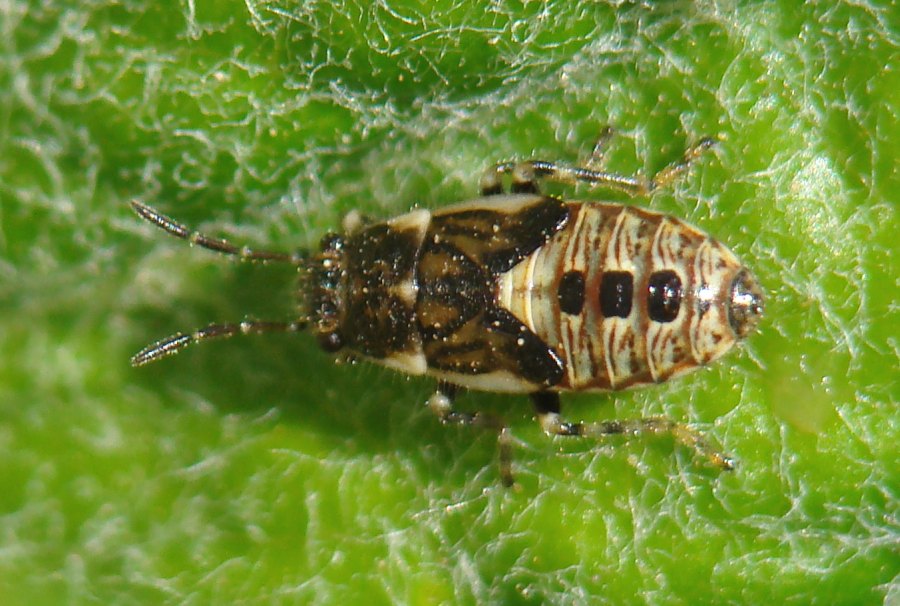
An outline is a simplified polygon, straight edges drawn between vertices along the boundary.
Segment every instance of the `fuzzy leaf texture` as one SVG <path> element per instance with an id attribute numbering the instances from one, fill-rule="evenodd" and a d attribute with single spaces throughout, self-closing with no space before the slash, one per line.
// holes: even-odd
<path id="1" fill-rule="evenodd" d="M 898 97 L 900 90 L 897 9 L 879 2 L 669 2 L 665 3 L 332 1 L 32 2 L 0 2 L 0 505 L 0 599 L 4 604 L 285 603 L 350 604 L 624 604 L 899 603 L 898 428 Z M 731 475 L 709 470 L 669 439 L 550 440 L 533 423 L 527 398 L 468 393 L 459 407 L 501 413 L 512 424 L 518 491 L 500 487 L 493 436 L 441 426 L 423 406 L 432 385 L 368 365 L 335 365 L 307 335 L 248 337 L 206 344 L 142 369 L 128 367 L 129 355 L 156 338 L 215 320 L 288 319 L 295 313 L 295 273 L 280 266 L 241 266 L 166 236 L 133 216 L 127 202 L 137 198 L 188 224 L 254 246 L 288 250 L 312 246 L 350 210 L 385 218 L 419 205 L 433 208 L 476 196 L 479 174 L 495 160 L 534 157 L 574 161 L 586 155 L 603 124 L 618 127 L 609 165 L 620 172 L 656 171 L 705 134 L 722 141 L 679 184 L 635 203 L 677 215 L 718 237 L 752 267 L 767 292 L 767 316 L 747 345 L 704 372 L 647 390 L 565 398 L 569 418 L 594 420 L 659 415 L 692 422 L 740 461 Z M 548 185 L 547 191 L 570 198 L 627 200 L 603 190 Z"/>

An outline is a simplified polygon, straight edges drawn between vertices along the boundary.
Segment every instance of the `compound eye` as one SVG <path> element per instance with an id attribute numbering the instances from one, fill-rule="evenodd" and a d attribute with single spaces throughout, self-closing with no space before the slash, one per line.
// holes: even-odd
<path id="1" fill-rule="evenodd" d="M 325 333 L 320 333 L 317 338 L 320 347 L 325 351 L 331 353 L 339 351 L 344 346 L 343 341 L 338 332 L 329 332 Z"/>
<path id="2" fill-rule="evenodd" d="M 320 242 L 320 248 L 322 251 L 335 250 L 340 250 L 344 244 L 344 240 L 340 235 L 333 233 L 328 233 L 323 236 Z"/>

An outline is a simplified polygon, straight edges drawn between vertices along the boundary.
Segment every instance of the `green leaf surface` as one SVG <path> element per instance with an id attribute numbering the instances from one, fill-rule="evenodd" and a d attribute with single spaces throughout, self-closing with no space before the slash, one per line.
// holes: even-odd
<path id="1" fill-rule="evenodd" d="M 664 3 L 331 1 L 9 2 L 0 3 L 0 595 L 3 604 L 284 603 L 346 604 L 545 603 L 749 604 L 790 603 L 868 604 L 900 602 L 900 422 L 897 206 L 900 93 L 897 8 L 886 2 L 670 2 Z M 245 338 L 205 345 L 144 369 L 129 368 L 128 356 L 159 336 L 221 320 L 292 317 L 296 285 L 291 269 L 233 264 L 168 237 L 137 219 L 126 203 L 138 198 L 191 225 L 255 246 L 286 249 L 311 247 L 351 209 L 377 218 L 474 197 L 481 170 L 497 160 L 532 157 L 573 161 L 585 156 L 605 123 L 619 127 L 609 164 L 620 172 L 657 171 L 703 135 L 716 135 L 722 143 L 677 185 L 637 203 L 680 216 L 721 239 L 754 269 L 767 291 L 767 317 L 748 345 L 708 370 L 652 389 L 566 398 L 568 416 L 593 420 L 661 415 L 694 423 L 740 460 L 736 473 L 717 474 L 666 438 L 599 443 L 546 438 L 533 423 L 526 398 L 470 393 L 460 407 L 502 413 L 514 428 L 517 490 L 499 486 L 493 436 L 440 426 L 422 405 L 432 386 L 368 365 L 335 365 L 307 335 Z M 552 193 L 583 199 L 622 199 L 608 192 L 552 185 Z"/>

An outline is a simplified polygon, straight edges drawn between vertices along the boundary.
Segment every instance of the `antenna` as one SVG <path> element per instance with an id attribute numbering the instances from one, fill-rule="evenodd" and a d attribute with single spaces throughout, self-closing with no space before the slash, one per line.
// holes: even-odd
<path id="1" fill-rule="evenodd" d="M 254 250 L 248 247 L 239 247 L 223 239 L 215 238 L 190 229 L 149 206 L 133 199 L 131 206 L 140 217 L 165 231 L 171 235 L 195 245 L 217 252 L 238 257 L 243 261 L 260 262 L 282 262 L 300 265 L 305 261 L 306 255 L 300 252 L 294 253 L 288 253 L 258 250 Z"/>
<path id="2" fill-rule="evenodd" d="M 138 367 L 178 353 L 190 345 L 203 341 L 216 338 L 226 338 L 241 334 L 259 334 L 277 332 L 301 332 L 307 325 L 307 320 L 291 322 L 248 321 L 238 323 L 218 324 L 211 324 L 190 334 L 177 333 L 147 346 L 131 358 L 132 367 Z"/>
<path id="3" fill-rule="evenodd" d="M 309 324 L 306 319 L 288 322 L 258 321 L 244 321 L 236 323 L 212 324 L 188 334 L 179 332 L 147 346 L 131 358 L 131 366 L 138 367 L 176 354 L 190 345 L 211 339 L 232 337 L 238 335 L 302 331 Z M 296 266 L 302 266 L 306 260 L 306 254 L 299 252 L 292 254 L 272 251 L 254 250 L 248 247 L 239 247 L 223 239 L 211 237 L 190 229 L 139 201 L 133 200 L 130 205 L 138 215 L 171 235 L 210 250 L 238 257 L 241 261 L 260 262 L 278 262 L 289 263 Z"/>

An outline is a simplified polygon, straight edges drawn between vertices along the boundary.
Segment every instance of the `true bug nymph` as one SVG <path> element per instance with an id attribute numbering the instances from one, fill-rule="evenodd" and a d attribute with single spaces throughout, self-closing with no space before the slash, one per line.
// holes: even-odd
<path id="1" fill-rule="evenodd" d="M 294 321 L 214 324 L 189 334 L 178 333 L 146 348 L 131 358 L 135 367 L 162 358 L 199 341 L 242 334 L 311 329 L 325 351 L 343 350 L 410 375 L 431 375 L 439 385 L 427 405 L 443 422 L 491 428 L 499 433 L 501 473 L 504 484 L 512 484 L 508 429 L 499 417 L 455 411 L 452 404 L 459 388 L 530 394 L 543 430 L 554 435 L 599 437 L 612 434 L 669 433 L 721 469 L 733 469 L 733 460 L 710 446 L 702 436 L 685 425 L 661 418 L 584 423 L 567 422 L 560 416 L 560 392 L 615 390 L 665 381 L 716 360 L 754 330 L 763 311 L 762 294 L 754 277 L 723 244 L 675 217 L 618 203 L 564 201 L 539 194 L 538 179 L 594 184 L 643 195 L 678 178 L 713 141 L 705 138 L 651 179 L 615 174 L 603 169 L 604 149 L 612 131 L 607 127 L 583 167 L 536 160 L 496 164 L 486 172 L 481 183 L 483 197 L 435 211 L 419 209 L 386 221 L 364 224 L 356 217 L 348 218 L 344 233 L 325 235 L 317 252 L 292 254 L 253 250 L 195 232 L 137 201 L 131 204 L 140 216 L 173 235 L 209 249 L 251 261 L 293 263 L 305 274 L 302 311 Z M 503 193 L 502 176 L 511 175 L 511 193 Z"/>

